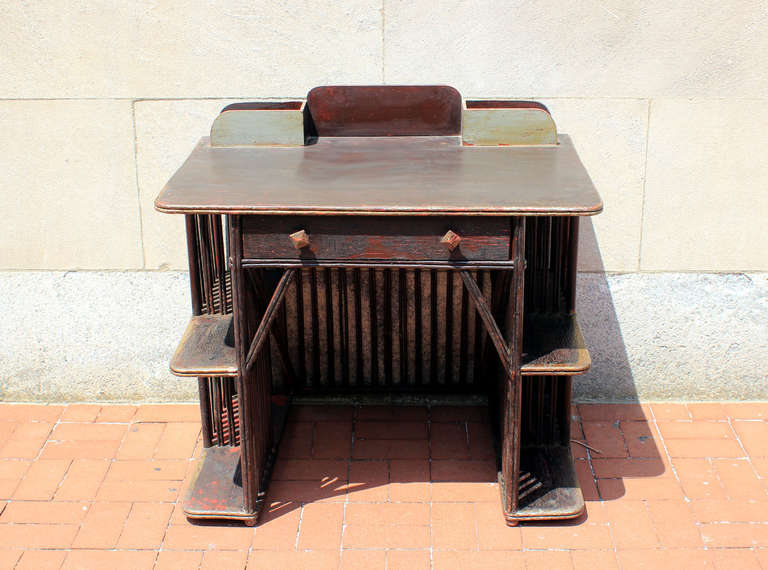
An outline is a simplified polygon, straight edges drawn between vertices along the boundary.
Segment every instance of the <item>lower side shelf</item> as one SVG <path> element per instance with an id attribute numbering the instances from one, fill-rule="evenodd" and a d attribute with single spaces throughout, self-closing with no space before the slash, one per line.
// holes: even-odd
<path id="1" fill-rule="evenodd" d="M 191 519 L 223 519 L 240 520 L 249 525 L 254 525 L 258 518 L 259 511 L 252 512 L 244 511 L 243 490 L 239 475 L 240 457 L 240 447 L 211 447 L 203 450 L 203 454 L 198 461 L 187 491 L 184 502 L 184 514 Z"/>
<path id="2" fill-rule="evenodd" d="M 242 477 L 240 470 L 241 446 L 216 446 L 203 449 L 202 456 L 198 459 L 184 499 L 184 513 L 190 519 L 225 519 L 242 521 L 249 526 L 255 525 L 264 502 L 264 493 L 275 461 L 279 443 L 287 418 L 289 409 L 287 397 L 273 396 L 270 404 L 271 431 L 269 435 L 263 434 L 276 443 L 270 447 L 265 457 L 263 477 L 260 482 L 261 491 L 254 511 L 245 510 Z"/>
<path id="3" fill-rule="evenodd" d="M 514 512 L 504 514 L 509 523 L 527 520 L 544 520 L 576 518 L 584 512 L 584 501 L 575 471 L 572 454 L 569 447 L 561 446 L 524 447 L 522 451 L 519 485 L 519 508 Z"/>

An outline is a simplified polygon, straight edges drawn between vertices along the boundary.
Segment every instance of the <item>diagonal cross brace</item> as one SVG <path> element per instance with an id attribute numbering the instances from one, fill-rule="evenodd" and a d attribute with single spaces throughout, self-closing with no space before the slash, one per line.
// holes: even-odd
<path id="1" fill-rule="evenodd" d="M 459 271 L 462 280 L 491 340 L 497 351 L 502 362 L 505 372 L 510 379 L 514 379 L 514 371 L 511 364 L 511 356 L 508 346 L 500 329 L 483 294 L 479 288 L 473 276 L 467 271 Z"/>
<path id="2" fill-rule="evenodd" d="M 280 319 L 276 319 L 270 329 L 270 338 L 274 341 L 279 353 L 281 364 L 286 375 L 286 379 L 289 387 L 296 385 L 296 375 L 292 365 L 290 356 L 287 344 L 288 344 L 287 333 Z M 264 287 L 261 279 L 257 280 L 253 278 L 252 273 L 248 272 L 246 274 L 256 295 L 261 298 L 265 297 L 267 293 Z"/>
<path id="3" fill-rule="evenodd" d="M 251 342 L 245 361 L 243 372 L 247 372 L 253 365 L 256 359 L 257 354 L 263 345 L 271 329 L 271 326 L 284 300 L 286 291 L 296 274 L 297 269 L 286 269 L 277 285 Z"/>

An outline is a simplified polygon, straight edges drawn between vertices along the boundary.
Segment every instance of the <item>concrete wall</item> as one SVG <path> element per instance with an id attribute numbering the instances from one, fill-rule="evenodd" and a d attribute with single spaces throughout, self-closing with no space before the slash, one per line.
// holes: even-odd
<path id="1" fill-rule="evenodd" d="M 604 213 L 582 225 L 580 310 L 596 366 L 576 387 L 580 399 L 683 398 L 768 398 L 768 308 L 765 283 L 768 270 L 768 161 L 764 160 L 768 114 L 768 9 L 763 1 L 750 1 L 565 3 L 381 1 L 227 2 L 106 3 L 49 1 L 7 4 L 0 29 L 0 195 L 5 205 L 0 244 L 0 399 L 193 399 L 194 385 L 171 378 L 165 366 L 188 315 L 182 219 L 153 212 L 153 199 L 224 105 L 235 100 L 304 96 L 310 87 L 323 84 L 442 83 L 453 85 L 468 97 L 534 98 L 548 104 L 560 131 L 571 135 L 606 204 Z"/>

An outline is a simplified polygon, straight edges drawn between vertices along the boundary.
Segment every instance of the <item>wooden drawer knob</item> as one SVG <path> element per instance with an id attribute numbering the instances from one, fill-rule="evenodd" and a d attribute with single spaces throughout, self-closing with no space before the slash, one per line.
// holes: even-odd
<path id="1" fill-rule="evenodd" d="M 304 230 L 300 230 L 289 235 L 295 249 L 301 249 L 310 245 L 309 234 Z"/>
<path id="2" fill-rule="evenodd" d="M 441 238 L 440 242 L 446 246 L 449 251 L 453 251 L 460 245 L 461 238 L 458 234 L 451 230 L 450 230 Z"/>

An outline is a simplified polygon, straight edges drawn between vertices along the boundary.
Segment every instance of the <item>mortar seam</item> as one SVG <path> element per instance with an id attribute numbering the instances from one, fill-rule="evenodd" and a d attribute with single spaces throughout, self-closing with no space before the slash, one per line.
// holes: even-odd
<path id="1" fill-rule="evenodd" d="M 645 141 L 645 148 L 643 168 L 643 180 L 642 193 L 641 208 L 640 231 L 638 247 L 637 270 L 642 272 L 642 260 L 644 232 L 644 224 L 646 204 L 647 175 L 648 171 L 648 151 L 650 144 L 650 133 L 651 113 L 652 99 L 647 99 L 647 107 Z"/>
<path id="2" fill-rule="evenodd" d="M 146 253 L 143 218 L 143 211 L 141 197 L 141 192 L 139 183 L 138 166 L 138 141 L 136 117 L 136 100 L 131 100 L 131 108 L 133 135 L 134 181 L 135 181 L 138 210 L 139 228 L 139 232 L 141 252 L 141 268 L 146 270 Z"/>

